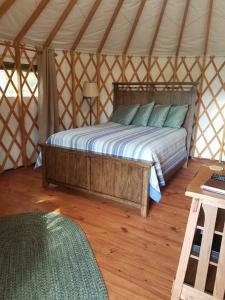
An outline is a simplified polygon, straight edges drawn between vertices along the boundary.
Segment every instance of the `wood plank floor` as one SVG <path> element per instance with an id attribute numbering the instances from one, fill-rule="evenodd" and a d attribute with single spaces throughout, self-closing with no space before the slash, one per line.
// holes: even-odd
<path id="1" fill-rule="evenodd" d="M 46 189 L 41 187 L 41 173 L 39 169 L 35 171 L 31 168 L 14 170 L 6 172 L 0 176 L 0 216 L 16 213 L 35 211 L 55 211 L 68 216 L 78 222 L 86 233 L 93 250 L 109 291 L 110 300 L 130 299 L 134 300 L 153 299 L 170 299 L 170 293 L 178 262 L 191 201 L 184 196 L 186 186 L 196 173 L 201 164 L 205 164 L 205 161 L 191 160 L 187 169 L 180 170 L 163 191 L 163 197 L 160 204 L 152 204 L 149 215 L 147 219 L 141 218 L 135 209 L 95 197 L 91 197 L 54 187 Z"/>

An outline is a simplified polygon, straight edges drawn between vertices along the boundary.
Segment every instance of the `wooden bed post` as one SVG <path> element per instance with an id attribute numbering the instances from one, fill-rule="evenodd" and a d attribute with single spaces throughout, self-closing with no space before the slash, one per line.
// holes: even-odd
<path id="1" fill-rule="evenodd" d="M 149 180 L 151 170 L 145 168 L 144 170 L 143 168 L 143 180 L 142 195 L 142 199 L 141 216 L 145 218 L 146 218 L 148 214 L 149 210 L 149 202 L 150 200 L 148 196 Z"/>

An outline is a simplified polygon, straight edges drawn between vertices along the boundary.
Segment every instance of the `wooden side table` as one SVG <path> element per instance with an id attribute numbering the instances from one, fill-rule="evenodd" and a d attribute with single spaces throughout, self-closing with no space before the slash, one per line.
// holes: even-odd
<path id="1" fill-rule="evenodd" d="M 221 194 L 213 193 L 202 190 L 200 187 L 209 179 L 213 172 L 205 166 L 200 168 L 198 173 L 188 186 L 185 195 L 192 197 L 192 202 L 185 235 L 176 276 L 173 287 L 171 299 L 176 300 L 180 299 L 205 300 L 225 299 L 225 215 L 225 196 Z M 225 170 L 219 172 L 225 175 Z M 217 250 L 214 249 L 216 243 Z"/>

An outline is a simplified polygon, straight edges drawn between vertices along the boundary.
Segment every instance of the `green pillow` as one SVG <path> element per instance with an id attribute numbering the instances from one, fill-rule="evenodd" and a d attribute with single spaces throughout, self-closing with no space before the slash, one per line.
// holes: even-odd
<path id="1" fill-rule="evenodd" d="M 148 120 L 152 111 L 154 106 L 154 102 L 153 102 L 143 105 L 140 106 L 132 122 L 133 125 L 142 126 L 146 126 L 148 122 Z"/>
<path id="2" fill-rule="evenodd" d="M 188 109 L 188 105 L 177 105 L 175 106 L 171 106 L 171 107 L 167 116 L 166 120 L 164 124 L 164 127 L 178 128 L 182 128 L 181 127 L 184 122 Z"/>
<path id="3" fill-rule="evenodd" d="M 170 109 L 171 105 L 155 105 L 150 116 L 150 117 L 148 121 L 148 125 L 146 126 L 157 127 L 163 127 L 165 121 L 168 113 Z"/>
<path id="4" fill-rule="evenodd" d="M 114 113 L 112 118 L 112 122 L 115 122 L 123 125 L 127 125 L 131 124 L 132 121 L 140 105 L 138 104 L 134 104 L 136 105 L 130 105 L 126 106 L 122 105 L 118 107 L 118 108 Z"/>

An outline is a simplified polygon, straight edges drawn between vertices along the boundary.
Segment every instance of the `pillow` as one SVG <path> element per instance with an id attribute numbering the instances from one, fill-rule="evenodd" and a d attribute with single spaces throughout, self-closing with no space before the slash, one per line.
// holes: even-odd
<path id="1" fill-rule="evenodd" d="M 129 125 L 132 121 L 140 105 L 138 104 L 134 104 L 136 105 L 130 105 L 126 106 L 122 105 L 118 107 L 118 108 L 114 113 L 112 118 L 112 122 L 121 123 L 119 124 L 125 125 Z"/>
<path id="2" fill-rule="evenodd" d="M 134 117 L 133 121 L 132 122 L 133 125 L 142 126 L 146 126 L 148 122 L 148 120 L 152 111 L 154 106 L 154 102 L 149 103 L 144 105 L 141 105 L 138 110 Z"/>
<path id="3" fill-rule="evenodd" d="M 179 128 L 181 127 L 184 122 L 188 109 L 188 105 L 174 105 L 173 107 L 172 105 L 167 116 L 166 120 L 164 124 L 164 127 Z"/>
<path id="4" fill-rule="evenodd" d="M 168 113 L 170 109 L 171 105 L 155 105 L 148 121 L 148 125 L 146 126 L 159 127 L 163 127 L 165 121 Z"/>

